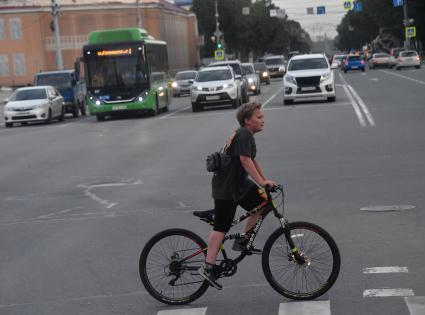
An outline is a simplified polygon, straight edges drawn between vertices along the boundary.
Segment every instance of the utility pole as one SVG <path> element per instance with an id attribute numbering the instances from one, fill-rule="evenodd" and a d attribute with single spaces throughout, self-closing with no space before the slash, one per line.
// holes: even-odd
<path id="1" fill-rule="evenodd" d="M 219 16 L 218 11 L 217 0 L 215 0 L 215 11 L 216 27 L 216 32 L 217 44 L 219 40 L 219 23 L 218 18 Z"/>
<path id="2" fill-rule="evenodd" d="M 137 27 L 140 28 L 141 28 L 141 21 L 140 6 L 140 0 L 136 0 L 136 4 L 137 16 Z"/>
<path id="3" fill-rule="evenodd" d="M 59 25 L 58 21 L 59 9 L 60 11 L 59 6 L 56 2 L 55 0 L 51 0 L 51 13 L 53 21 L 53 28 L 55 45 L 56 57 L 56 63 L 57 67 L 59 70 L 63 70 L 63 63 L 60 44 L 60 40 Z"/>
<path id="4" fill-rule="evenodd" d="M 410 24 L 409 20 L 408 11 L 407 0 L 404 0 L 403 3 L 403 12 L 404 18 L 403 25 L 405 26 L 405 30 Z M 407 35 L 406 29 L 405 31 L 404 29 L 405 35 L 405 37 L 404 48 L 409 49 L 410 49 L 410 39 Z"/>

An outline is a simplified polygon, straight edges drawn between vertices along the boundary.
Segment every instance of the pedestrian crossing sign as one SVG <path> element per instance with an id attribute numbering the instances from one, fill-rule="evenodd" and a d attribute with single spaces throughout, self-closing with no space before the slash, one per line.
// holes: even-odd
<path id="1" fill-rule="evenodd" d="M 353 9 L 353 1 L 351 0 L 347 0 L 343 1 L 343 7 L 345 11 L 348 11 Z"/>
<path id="2" fill-rule="evenodd" d="M 416 27 L 412 26 L 413 27 L 406 27 L 406 38 L 412 38 L 416 37 Z"/>
<path id="3" fill-rule="evenodd" d="M 224 50 L 220 49 L 216 50 L 215 49 L 214 56 L 215 60 L 224 60 L 225 54 L 224 55 Z"/>

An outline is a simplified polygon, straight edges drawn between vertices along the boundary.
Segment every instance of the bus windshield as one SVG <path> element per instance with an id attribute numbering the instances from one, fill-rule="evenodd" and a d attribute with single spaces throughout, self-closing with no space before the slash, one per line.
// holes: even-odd
<path id="1" fill-rule="evenodd" d="M 127 90 L 140 89 L 140 88 L 144 89 L 148 88 L 148 76 L 146 63 L 142 54 L 135 55 L 98 57 L 88 58 L 87 62 L 88 78 L 88 87 L 94 89 L 122 89 Z"/>

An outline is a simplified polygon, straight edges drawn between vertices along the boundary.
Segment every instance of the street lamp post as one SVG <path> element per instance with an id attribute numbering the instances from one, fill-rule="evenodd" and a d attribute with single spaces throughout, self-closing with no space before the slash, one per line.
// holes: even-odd
<path id="1" fill-rule="evenodd" d="M 137 27 L 140 28 L 141 28 L 141 21 L 140 6 L 140 0 L 136 0 L 136 4 L 137 16 Z"/>
<path id="2" fill-rule="evenodd" d="M 55 0 L 51 0 L 51 13 L 53 21 L 54 41 L 55 41 L 56 61 L 57 68 L 60 70 L 63 70 L 63 63 L 60 44 L 60 40 L 59 25 L 58 20 L 59 10 L 59 6 L 56 2 Z"/>

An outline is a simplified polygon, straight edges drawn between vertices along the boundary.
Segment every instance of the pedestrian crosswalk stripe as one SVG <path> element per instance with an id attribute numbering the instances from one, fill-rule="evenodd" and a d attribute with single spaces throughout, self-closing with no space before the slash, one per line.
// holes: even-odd
<path id="1" fill-rule="evenodd" d="M 378 267 L 364 268 L 363 271 L 364 274 L 386 273 L 408 273 L 408 268 L 406 267 L 393 266 L 390 266 L 386 267 Z"/>
<path id="2" fill-rule="evenodd" d="M 317 301 L 295 302 L 281 303 L 279 307 L 279 315 L 303 315 L 307 314 L 322 315 L 331 315 L 330 306 L 330 301 L 328 300 L 326 301 Z"/>
<path id="3" fill-rule="evenodd" d="M 158 312 L 157 315 L 205 315 L 207 310 L 207 307 L 203 307 L 205 308 L 185 308 L 170 310 L 163 310 Z"/>
<path id="4" fill-rule="evenodd" d="M 410 315 L 421 315 L 425 314 L 425 296 L 419 296 L 417 297 L 406 297 L 404 298 L 406 303 L 409 310 Z"/>
<path id="5" fill-rule="evenodd" d="M 412 289 L 396 288 L 389 289 L 385 288 L 381 289 L 370 289 L 364 290 L 363 295 L 363 297 L 393 297 L 397 296 L 399 297 L 414 296 L 414 293 Z"/>

